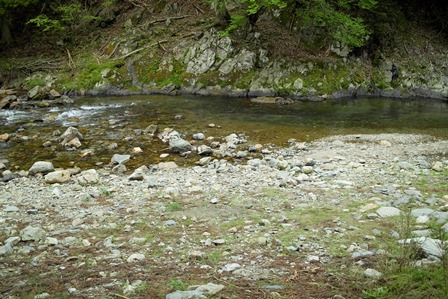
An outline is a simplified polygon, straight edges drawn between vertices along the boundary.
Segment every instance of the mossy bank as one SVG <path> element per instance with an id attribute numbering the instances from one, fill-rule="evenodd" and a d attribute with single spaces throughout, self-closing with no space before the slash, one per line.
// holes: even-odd
<path id="1" fill-rule="evenodd" d="M 33 40 L 33 44 L 17 45 L 20 58 L 14 50 L 6 50 L 0 59 L 1 79 L 4 88 L 29 89 L 39 85 L 43 91 L 55 89 L 62 93 L 79 95 L 122 94 L 148 94 L 152 93 L 175 94 L 218 95 L 241 97 L 272 96 L 285 96 L 297 100 L 317 100 L 366 95 L 403 98 L 412 97 L 426 97 L 446 100 L 448 96 L 448 58 L 447 41 L 437 32 L 418 23 L 391 24 L 382 34 L 388 39 L 380 43 L 381 48 L 374 51 L 366 47 L 349 51 L 347 47 L 336 44 L 323 44 L 298 36 L 294 30 L 279 25 L 274 16 L 267 13 L 261 17 L 251 31 L 244 36 L 223 34 L 210 7 L 202 3 L 174 5 L 168 0 L 165 6 L 143 7 L 133 6 L 118 15 L 111 26 L 94 30 L 79 37 L 79 42 L 73 39 L 61 39 L 58 35 L 46 37 L 46 47 Z M 33 48 L 42 48 L 46 51 L 29 51 Z"/>

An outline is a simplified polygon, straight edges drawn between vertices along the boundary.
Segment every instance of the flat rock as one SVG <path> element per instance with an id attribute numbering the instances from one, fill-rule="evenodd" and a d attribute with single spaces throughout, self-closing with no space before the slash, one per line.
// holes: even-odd
<path id="1" fill-rule="evenodd" d="M 206 295 L 210 296 L 215 295 L 224 289 L 224 285 L 211 283 L 209 283 L 205 285 L 201 285 L 195 289 L 198 291 Z"/>
<path id="2" fill-rule="evenodd" d="M 381 207 L 375 212 L 381 217 L 390 217 L 399 216 L 401 212 L 398 208 L 392 207 Z"/>
<path id="3" fill-rule="evenodd" d="M 131 155 L 126 155 L 114 154 L 111 159 L 111 163 L 114 164 L 123 164 L 129 161 L 131 157 Z"/>
<path id="4" fill-rule="evenodd" d="M 171 161 L 169 162 L 161 162 L 158 164 L 158 168 L 161 170 L 170 170 L 178 168 L 178 166 L 175 162 Z"/>
<path id="5" fill-rule="evenodd" d="M 418 209 L 414 209 L 411 211 L 411 215 L 416 218 L 422 216 L 428 216 L 432 215 L 435 211 L 433 209 L 427 208 L 420 208 Z"/>
<path id="6" fill-rule="evenodd" d="M 201 292 L 196 290 L 192 290 L 188 291 L 177 291 L 173 293 L 167 294 L 165 298 L 168 299 L 204 299 L 208 298 Z"/>

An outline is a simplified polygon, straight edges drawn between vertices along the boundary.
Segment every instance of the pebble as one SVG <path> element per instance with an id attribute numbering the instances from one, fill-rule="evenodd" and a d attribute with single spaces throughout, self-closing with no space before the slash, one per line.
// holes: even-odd
<path id="1" fill-rule="evenodd" d="M 172 227 L 177 225 L 176 221 L 172 220 L 167 220 L 166 222 L 165 220 L 165 224 L 166 226 L 170 226 Z"/>

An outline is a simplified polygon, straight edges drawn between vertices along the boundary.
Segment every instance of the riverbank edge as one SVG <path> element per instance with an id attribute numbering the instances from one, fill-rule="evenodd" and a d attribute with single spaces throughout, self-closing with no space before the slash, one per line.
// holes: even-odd
<path id="1" fill-rule="evenodd" d="M 316 102 L 328 100 L 336 100 L 348 98 L 355 99 L 361 97 L 373 97 L 384 98 L 405 99 L 426 98 L 436 100 L 448 101 L 448 95 L 445 95 L 443 91 L 436 91 L 432 89 L 422 88 L 405 89 L 401 88 L 384 90 L 379 88 L 372 92 L 362 89 L 356 89 L 336 90 L 328 95 L 314 95 L 300 96 L 293 94 L 280 94 L 273 90 L 257 93 L 250 92 L 249 90 L 235 89 L 224 89 L 221 93 L 208 91 L 207 88 L 203 89 L 197 89 L 190 87 L 182 86 L 179 88 L 162 88 L 146 89 L 138 91 L 133 91 L 129 89 L 122 89 L 115 87 L 110 88 L 106 90 L 95 90 L 95 89 L 71 91 L 66 91 L 65 94 L 71 97 L 98 96 L 122 96 L 145 95 L 160 95 L 183 96 L 204 96 L 236 98 L 278 97 L 282 97 L 298 101 L 305 101 Z"/>

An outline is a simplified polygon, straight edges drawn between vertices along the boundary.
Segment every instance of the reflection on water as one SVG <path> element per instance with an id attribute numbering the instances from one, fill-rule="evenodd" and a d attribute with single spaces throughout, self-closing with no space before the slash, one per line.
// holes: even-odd
<path id="1" fill-rule="evenodd" d="M 0 147 L 0 158 L 7 158 L 20 167 L 28 167 L 33 161 L 44 159 L 58 162 L 65 167 L 70 160 L 81 166 L 92 166 L 98 162 L 108 163 L 113 153 L 129 153 L 133 147 L 140 146 L 145 152 L 144 156 L 135 159 L 135 163 L 146 164 L 157 161 L 159 155 L 166 146 L 156 139 L 141 134 L 141 130 L 152 124 L 158 124 L 159 128 L 172 127 L 191 138 L 191 134 L 202 131 L 207 136 L 221 137 L 233 133 L 246 133 L 251 143 L 272 143 L 283 146 L 290 137 L 302 141 L 309 141 L 325 136 L 337 134 L 372 133 L 422 133 L 441 138 L 448 138 L 448 102 L 421 99 L 405 100 L 366 98 L 319 102 L 299 102 L 286 106 L 253 104 L 247 99 L 239 99 L 212 97 L 131 96 L 121 97 L 86 98 L 77 100 L 74 106 L 19 111 L 0 110 L 0 133 L 15 133 L 21 138 L 15 138 L 6 146 Z M 91 148 L 95 150 L 95 156 L 79 159 L 78 152 L 66 152 L 54 139 L 53 132 L 57 130 L 64 131 L 67 126 L 75 126 L 85 135 L 82 149 Z M 111 151 L 106 148 L 112 142 L 118 143 L 118 149 Z M 53 139 L 53 146 L 49 148 L 41 147 L 44 142 Z M 210 123 L 215 123 L 219 128 L 211 129 L 206 127 Z"/>

